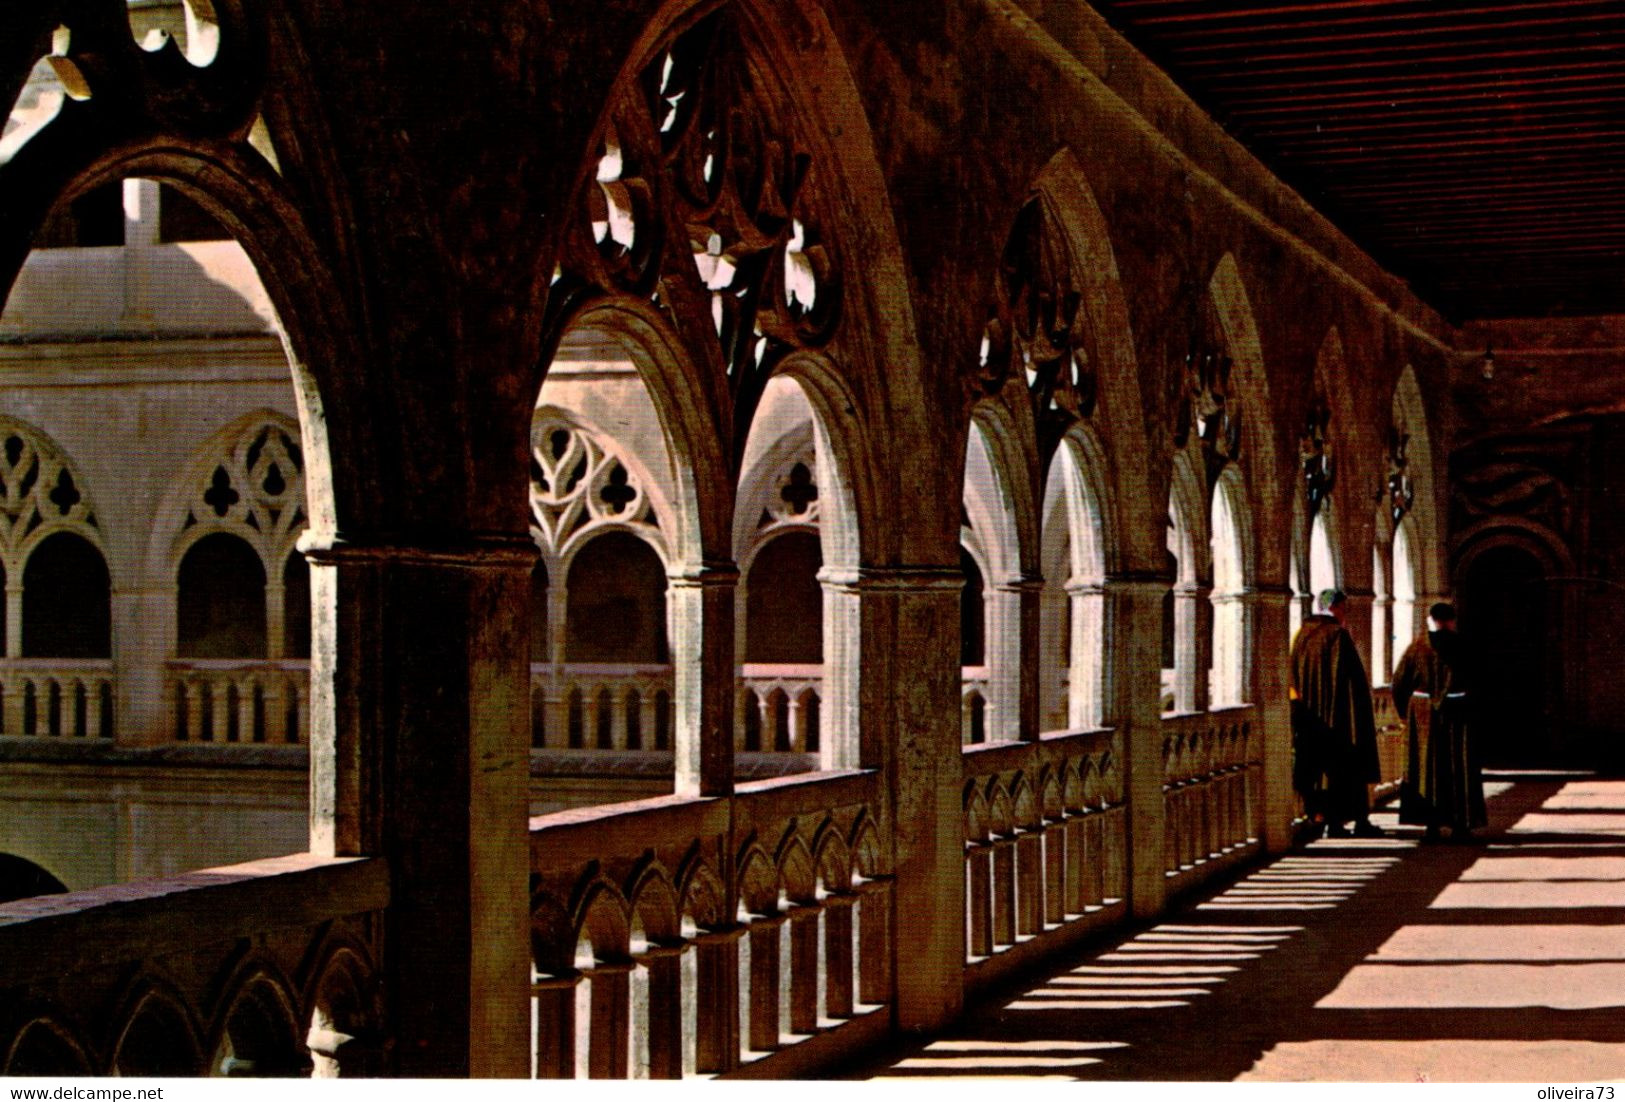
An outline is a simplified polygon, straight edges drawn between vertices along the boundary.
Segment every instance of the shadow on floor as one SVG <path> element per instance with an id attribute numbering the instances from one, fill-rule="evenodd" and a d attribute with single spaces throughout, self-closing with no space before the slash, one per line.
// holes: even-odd
<path id="1" fill-rule="evenodd" d="M 1180 906 L 1153 926 L 1123 933 L 972 1008 L 959 1025 L 938 1039 L 894 1050 L 851 1078 L 1035 1077 L 1092 1080 L 1251 1080 L 1575 1082 L 1625 1075 L 1625 783 L 1569 774 L 1504 774 L 1491 778 L 1490 827 L 1477 845 L 1421 846 L 1415 828 L 1398 828 L 1392 812 L 1373 817 L 1391 836 L 1376 840 L 1319 840 Z"/>

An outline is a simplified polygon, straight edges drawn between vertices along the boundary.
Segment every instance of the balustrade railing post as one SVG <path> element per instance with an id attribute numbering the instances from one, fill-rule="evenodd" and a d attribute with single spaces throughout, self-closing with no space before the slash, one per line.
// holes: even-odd
<path id="1" fill-rule="evenodd" d="M 1069 914 L 1080 915 L 1086 910 L 1083 895 L 1084 869 L 1085 862 L 1094 858 L 1086 851 L 1085 838 L 1085 817 L 1077 812 L 1070 812 L 1061 826 L 1065 836 L 1063 897 L 1064 911 Z"/>
<path id="2" fill-rule="evenodd" d="M 639 727 L 641 744 L 644 749 L 654 749 L 656 745 L 656 697 L 659 686 L 649 686 L 639 697 Z"/>
<path id="3" fill-rule="evenodd" d="M 738 998 L 739 993 L 738 943 L 747 933 L 743 925 L 699 932 L 692 939 L 696 955 L 696 981 L 695 1068 L 699 1074 L 721 1073 L 737 1067 L 740 1047 Z"/>
<path id="4" fill-rule="evenodd" d="M 581 973 L 571 972 L 566 974 L 533 976 L 531 987 L 534 1019 L 534 1073 L 537 1078 L 567 1079 L 575 1077 L 576 1069 L 576 989 L 582 979 Z"/>
<path id="5" fill-rule="evenodd" d="M 1017 934 L 1021 936 L 1034 936 L 1042 930 L 1043 900 L 1042 846 L 1040 833 L 1036 830 L 1024 828 L 1017 831 L 1015 839 L 1017 862 Z"/>
<path id="6" fill-rule="evenodd" d="M 859 896 L 859 999 L 866 1005 L 884 1005 L 891 997 L 892 984 L 891 967 L 892 955 L 891 932 L 892 882 L 888 879 L 863 880 L 856 886 Z"/>
<path id="7" fill-rule="evenodd" d="M 1097 907 L 1102 905 L 1104 898 L 1106 867 L 1104 815 L 1099 812 L 1090 812 L 1083 820 L 1087 861 L 1082 867 L 1081 901 L 1087 907 Z"/>
<path id="8" fill-rule="evenodd" d="M 237 699 L 237 729 L 239 742 L 250 743 L 261 741 L 264 732 L 256 730 L 254 702 L 254 684 L 252 678 L 244 678 L 240 684 Z"/>
<path id="9" fill-rule="evenodd" d="M 781 928 L 788 918 L 783 912 L 767 915 L 751 915 L 747 927 L 750 963 L 748 1020 L 749 1026 L 747 1041 L 749 1049 L 756 1052 L 772 1052 L 780 1046 L 780 954 Z"/>
<path id="10" fill-rule="evenodd" d="M 1044 891 L 1042 921 L 1050 925 L 1059 925 L 1065 918 L 1064 882 L 1067 842 L 1065 824 L 1059 820 L 1046 820 L 1040 829 L 1039 835 L 1043 849 Z"/>
<path id="11" fill-rule="evenodd" d="M 761 746 L 760 750 L 767 752 L 777 750 L 779 743 L 779 729 L 777 711 L 773 704 L 771 692 L 757 694 Z"/>
<path id="12" fill-rule="evenodd" d="M 789 749 L 798 753 L 806 752 L 807 742 L 807 716 L 799 695 L 793 695 L 787 699 L 787 715 L 790 728 Z"/>
<path id="13" fill-rule="evenodd" d="M 992 839 L 993 857 L 993 941 L 995 946 L 1006 946 L 1015 943 L 1016 915 L 1016 843 L 1013 836 L 999 836 Z"/>
<path id="14" fill-rule="evenodd" d="M 789 1021 L 790 1033 L 806 1035 L 817 1031 L 819 1015 L 819 919 L 823 908 L 815 903 L 793 904 L 788 913 L 791 963 Z"/>
<path id="15" fill-rule="evenodd" d="M 611 690 L 612 717 L 611 722 L 611 739 L 612 747 L 617 750 L 624 750 L 630 748 L 630 717 L 631 711 L 628 693 L 628 686 L 621 686 Z"/>
<path id="16" fill-rule="evenodd" d="M 992 924 L 993 848 L 990 842 L 976 841 L 968 844 L 966 854 L 968 877 L 968 905 L 969 909 L 968 950 L 971 956 L 986 957 L 993 955 Z"/>
<path id="17" fill-rule="evenodd" d="M 287 739 L 288 699 L 290 687 L 286 676 L 273 676 L 269 680 L 264 696 L 265 741 L 269 743 L 285 743 Z"/>
<path id="18" fill-rule="evenodd" d="M 635 956 L 635 962 L 647 969 L 647 1026 L 648 1076 L 652 1079 L 682 1079 L 684 1030 L 682 990 L 682 956 L 686 948 L 684 943 L 650 945 Z"/>
<path id="19" fill-rule="evenodd" d="M 599 742 L 602 718 L 601 698 L 597 686 L 593 685 L 587 690 L 584 698 L 585 726 L 583 734 L 583 743 L 588 748 L 596 748 L 600 746 Z"/>
<path id="20" fill-rule="evenodd" d="M 0 723 L 3 723 L 3 733 L 9 736 L 21 736 L 24 732 L 24 703 L 25 697 L 24 678 L 8 671 L 0 683 L 3 687 L 3 702 L 0 702 Z"/>
<path id="21" fill-rule="evenodd" d="M 858 896 L 845 892 L 829 894 L 824 899 L 824 928 L 825 1014 L 832 1019 L 851 1018 L 854 1012 L 853 912 Z"/>
<path id="22" fill-rule="evenodd" d="M 193 742 L 213 740 L 213 731 L 204 731 L 204 698 L 207 684 L 200 678 L 188 678 L 184 682 L 186 689 L 187 738 Z"/>
<path id="23" fill-rule="evenodd" d="M 588 1034 L 588 1074 L 592 1079 L 619 1079 L 628 1077 L 628 1042 L 630 1031 L 630 977 L 635 965 L 630 961 L 597 961 L 581 971 L 590 984 L 591 1017 Z"/>

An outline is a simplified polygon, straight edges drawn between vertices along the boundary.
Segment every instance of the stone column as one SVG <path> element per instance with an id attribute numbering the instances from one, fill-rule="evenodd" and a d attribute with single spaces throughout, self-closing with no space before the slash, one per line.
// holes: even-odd
<path id="1" fill-rule="evenodd" d="M 1290 606 L 1294 596 L 1286 586 L 1258 586 L 1252 592 L 1255 651 L 1253 663 L 1252 696 L 1258 718 L 1254 737 L 1262 739 L 1263 782 L 1262 839 L 1267 853 L 1283 853 L 1291 846 L 1291 825 L 1295 809 L 1292 785 L 1292 740 L 1289 698 Z"/>
<path id="2" fill-rule="evenodd" d="M 1373 667 L 1373 652 L 1371 648 L 1374 593 L 1370 588 L 1347 586 L 1343 590 L 1346 596 L 1344 619 L 1344 625 L 1353 638 L 1371 684 L 1376 685 L 1379 680 Z"/>
<path id="3" fill-rule="evenodd" d="M 22 642 L 23 628 L 23 572 L 19 570 L 14 572 L 16 577 L 7 576 L 5 588 L 6 617 L 5 624 L 4 656 L 8 658 L 18 658 L 23 656 Z"/>
<path id="4" fill-rule="evenodd" d="M 1071 628 L 1067 701 L 1067 727 L 1076 730 L 1099 726 L 1104 707 L 1101 677 L 1103 662 L 1099 661 L 1105 647 L 1105 591 L 1102 585 L 1091 583 L 1069 583 L 1066 587 Z"/>
<path id="5" fill-rule="evenodd" d="M 1132 915 L 1151 918 L 1162 910 L 1166 895 L 1164 852 L 1166 811 L 1163 790 L 1163 766 L 1160 694 L 1161 618 L 1167 579 L 1153 575 L 1125 574 L 1107 578 L 1105 639 L 1109 641 L 1105 723 L 1117 729 L 1123 769 L 1128 818 L 1127 860 L 1127 895 Z"/>
<path id="6" fill-rule="evenodd" d="M 1377 595 L 1373 602 L 1371 637 L 1372 641 L 1372 667 L 1369 672 L 1374 685 L 1391 683 L 1392 672 L 1403 649 L 1394 647 L 1394 629 L 1395 599 L 1387 593 Z"/>
<path id="7" fill-rule="evenodd" d="M 696 956 L 696 1020 L 695 1031 L 696 1069 L 701 1074 L 725 1072 L 737 1066 L 740 1046 L 739 979 L 739 959 L 738 942 L 746 935 L 746 926 L 736 925 L 712 931 L 703 931 L 693 938 Z"/>
<path id="8" fill-rule="evenodd" d="M 1056 584 L 1040 585 L 1035 600 L 1039 624 L 1035 631 L 1037 642 L 1032 662 L 1035 669 L 1036 721 L 1033 732 L 1063 728 L 1066 724 L 1069 704 L 1064 684 L 1071 657 L 1063 652 L 1063 640 L 1070 615 L 1070 602 L 1065 590 Z"/>
<path id="9" fill-rule="evenodd" d="M 1013 741 L 1034 736 L 1039 730 L 1037 679 L 1028 675 L 1039 656 L 1040 598 L 1043 580 L 1035 577 L 1023 577 L 993 585 L 987 592 L 988 626 L 984 657 L 988 673 L 987 706 L 984 715 L 984 728 L 988 741 Z"/>
<path id="10" fill-rule="evenodd" d="M 21 657 L 22 611 L 22 577 L 19 571 L 17 577 L 7 577 L 4 597 L 6 609 L 4 655 L 7 659 Z M 0 728 L 8 735 L 22 735 L 25 731 L 25 708 L 24 683 L 22 677 L 9 677 L 4 685 L 3 717 L 0 717 Z M 114 640 L 118 639 L 115 603 Z"/>
<path id="11" fill-rule="evenodd" d="M 166 692 L 166 665 L 176 652 L 176 591 L 173 585 L 150 589 L 118 590 L 111 597 L 113 655 L 116 684 L 116 740 L 122 744 L 152 744 L 166 742 L 174 737 L 175 703 Z"/>
<path id="12" fill-rule="evenodd" d="M 311 851 L 323 855 L 379 855 L 389 862 L 393 903 L 386 915 L 385 1004 L 390 1012 L 396 1074 L 408 1077 L 523 1077 L 531 1067 L 527 1027 L 530 980 L 526 787 L 528 782 L 528 661 L 524 620 L 536 548 L 527 536 L 469 536 L 428 546 L 390 537 L 343 540 L 306 535 L 300 543 L 311 563 L 313 618 L 311 758 Z"/>
<path id="13" fill-rule="evenodd" d="M 957 637 L 963 576 L 956 566 L 912 566 L 850 570 L 824 567 L 827 719 L 832 736 L 824 741 L 824 766 L 876 768 L 887 781 L 889 806 L 877 812 L 879 834 L 892 839 L 894 932 L 893 939 L 896 1024 L 902 1030 L 927 1030 L 944 1026 L 958 1015 L 962 998 L 964 955 L 964 857 L 961 794 L 960 672 L 955 651 L 942 643 Z"/>
<path id="14" fill-rule="evenodd" d="M 1212 622 L 1211 588 L 1200 584 L 1180 584 L 1175 587 L 1176 665 L 1175 706 L 1179 712 L 1198 712 L 1207 710 L 1209 699 L 1209 672 L 1212 644 Z"/>
<path id="15" fill-rule="evenodd" d="M 733 768 L 736 597 L 740 574 L 731 562 L 708 562 L 669 574 L 673 676 L 672 733 L 678 794 L 714 796 L 732 792 Z"/>

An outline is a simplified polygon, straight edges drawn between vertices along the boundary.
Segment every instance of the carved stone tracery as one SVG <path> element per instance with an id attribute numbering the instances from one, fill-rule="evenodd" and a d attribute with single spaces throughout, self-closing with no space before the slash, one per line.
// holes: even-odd
<path id="1" fill-rule="evenodd" d="M 530 495 L 532 520 L 542 548 L 556 558 L 577 533 L 589 528 L 610 525 L 658 530 L 658 522 L 639 478 L 614 451 L 613 443 L 554 414 L 542 413 L 533 421 Z"/>
<path id="2" fill-rule="evenodd" d="M 52 205 L 110 149 L 122 143 L 150 143 L 158 136 L 189 141 L 247 143 L 257 121 L 266 65 L 266 39 L 258 20 L 240 0 L 186 0 L 188 40 L 186 49 L 162 29 L 135 39 L 128 6 L 123 0 L 43 0 L 8 13 L 6 41 L 0 47 L 0 100 L 18 106 L 32 75 L 38 100 L 0 146 L 0 286 L 8 285 L 27 254 L 30 241 Z M 55 81 L 40 81 L 39 62 L 49 65 Z"/>
<path id="3" fill-rule="evenodd" d="M 186 502 L 180 541 L 187 547 L 204 533 L 217 531 L 234 534 L 253 546 L 267 567 L 268 575 L 280 577 L 282 566 L 308 524 L 304 479 L 304 457 L 297 426 L 281 418 L 267 417 L 247 425 L 212 463 L 199 468 Z"/>
<path id="4" fill-rule="evenodd" d="M 1185 358 L 1182 391 L 1177 410 L 1174 443 L 1182 448 L 1194 434 L 1201 447 L 1209 486 L 1214 485 L 1224 467 L 1240 458 L 1242 442 L 1242 418 L 1239 400 L 1232 382 L 1232 361 L 1213 304 L 1204 295 L 1193 314 L 1190 324 L 1189 350 Z"/>
<path id="5" fill-rule="evenodd" d="M 1059 210 L 1050 194 L 1041 191 L 1030 199 L 1017 214 L 1000 259 L 990 319 L 982 343 L 980 384 L 989 393 L 997 392 L 1007 378 L 1019 372 L 1028 387 L 1044 452 L 1052 451 L 1072 422 L 1092 415 L 1097 395 L 1097 358 L 1084 306 L 1081 273 L 1076 272 Z"/>
<path id="6" fill-rule="evenodd" d="M 1312 521 L 1329 498 L 1335 484 L 1335 466 L 1329 434 L 1330 408 L 1324 396 L 1317 394 L 1307 417 L 1304 431 L 1300 437 L 1300 458 L 1309 516 Z"/>
<path id="7" fill-rule="evenodd" d="M 668 311 L 703 363 L 713 364 L 723 377 L 718 389 L 731 397 L 737 463 L 762 390 L 778 364 L 793 351 L 827 346 L 837 330 L 842 295 L 839 267 L 823 228 L 815 159 L 795 136 L 791 111 L 761 62 L 744 19 L 733 5 L 724 5 L 681 31 L 610 101 L 593 180 L 556 272 L 550 311 L 557 317 L 576 299 L 605 292 L 650 298 Z"/>
<path id="8" fill-rule="evenodd" d="M 94 512 L 68 460 L 49 439 L 18 420 L 0 417 L 0 563 L 9 578 L 21 578 L 23 565 L 32 549 L 50 535 L 62 531 L 74 532 L 100 547 L 100 536 Z"/>
<path id="9" fill-rule="evenodd" d="M 1413 482 L 1407 470 L 1408 464 L 1407 452 L 1410 435 L 1398 426 L 1390 426 L 1387 451 L 1389 470 L 1385 483 L 1384 491 L 1379 492 L 1379 501 L 1385 497 L 1391 520 L 1396 529 L 1412 507 L 1415 497 Z"/>

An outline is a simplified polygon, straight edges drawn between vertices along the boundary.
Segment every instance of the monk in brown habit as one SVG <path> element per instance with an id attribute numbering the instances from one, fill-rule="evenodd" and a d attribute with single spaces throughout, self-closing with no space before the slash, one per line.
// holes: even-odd
<path id="1" fill-rule="evenodd" d="M 1369 821 L 1370 806 L 1367 785 L 1381 779 L 1369 681 L 1353 640 L 1342 622 L 1346 609 L 1346 596 L 1340 590 L 1326 590 L 1318 596 L 1319 614 L 1307 618 L 1292 645 L 1290 691 L 1294 749 L 1293 781 L 1311 819 L 1330 837 L 1348 836 L 1351 821 L 1355 837 L 1381 837 L 1383 832 Z"/>
<path id="2" fill-rule="evenodd" d="M 1408 721 L 1408 761 L 1406 778 L 1401 789 L 1400 822 L 1425 826 L 1424 842 L 1438 842 L 1442 826 L 1451 828 L 1451 840 L 1464 841 L 1487 820 L 1481 768 L 1471 743 L 1469 728 L 1472 666 L 1466 645 L 1455 630 L 1455 609 L 1446 602 L 1431 607 L 1427 633 L 1418 637 L 1404 653 L 1391 683 L 1397 716 Z"/>

